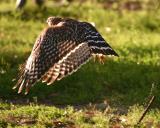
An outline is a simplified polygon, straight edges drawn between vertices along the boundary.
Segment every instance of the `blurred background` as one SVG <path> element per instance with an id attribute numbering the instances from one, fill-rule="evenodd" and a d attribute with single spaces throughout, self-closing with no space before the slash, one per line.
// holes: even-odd
<path id="1" fill-rule="evenodd" d="M 92 102 L 101 102 L 105 100 L 109 101 L 113 105 L 120 105 L 128 106 L 137 103 L 143 104 L 145 100 L 150 94 L 157 96 L 155 106 L 159 106 L 160 100 L 160 56 L 160 9 L 160 4 L 159 0 L 44 0 L 37 1 L 39 0 L 1 0 L 0 3 L 0 99 L 3 101 L 9 101 L 17 103 L 22 103 L 32 101 L 36 98 L 40 102 L 58 104 L 82 104 Z M 17 82 L 15 80 L 18 73 L 19 66 L 25 62 L 31 51 L 34 43 L 37 37 L 40 33 L 47 25 L 45 20 L 50 16 L 56 16 L 73 18 L 78 20 L 90 22 L 94 23 L 98 31 L 102 34 L 105 39 L 115 50 L 119 54 L 119 58 L 114 57 L 110 58 L 106 58 L 106 63 L 102 65 L 92 60 L 75 73 L 54 84 L 53 86 L 47 86 L 39 82 L 32 88 L 30 94 L 26 96 L 22 94 L 17 94 L 16 90 L 12 90 L 12 86 Z"/>

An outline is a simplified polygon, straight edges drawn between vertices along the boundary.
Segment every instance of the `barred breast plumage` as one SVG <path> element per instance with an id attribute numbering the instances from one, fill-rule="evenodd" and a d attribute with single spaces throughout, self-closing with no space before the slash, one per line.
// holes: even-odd
<path id="1" fill-rule="evenodd" d="M 45 29 L 42 32 L 37 39 L 35 43 L 31 53 L 25 65 L 18 81 L 14 88 L 19 88 L 18 93 L 20 93 L 25 87 L 26 91 L 26 95 L 29 91 L 30 87 L 32 87 L 38 80 L 42 80 L 42 82 L 46 82 L 49 85 L 53 83 L 54 81 L 59 80 L 68 75 L 76 71 L 79 67 L 90 59 L 93 55 L 97 55 L 101 56 L 110 55 L 118 56 L 118 55 L 109 45 L 102 37 L 98 31 L 90 23 L 77 21 L 78 20 L 64 18 L 54 17 L 50 17 L 46 20 L 49 26 Z"/>

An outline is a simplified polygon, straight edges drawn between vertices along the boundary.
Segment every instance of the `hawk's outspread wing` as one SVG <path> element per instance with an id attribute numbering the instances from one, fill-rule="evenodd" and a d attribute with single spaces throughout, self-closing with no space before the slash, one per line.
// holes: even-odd
<path id="1" fill-rule="evenodd" d="M 74 72 L 82 65 L 89 60 L 89 57 L 90 59 L 92 55 L 89 47 L 87 43 L 85 42 L 83 43 L 82 43 L 75 48 L 75 49 L 71 51 L 68 57 L 64 59 L 56 65 L 57 67 L 55 68 L 54 66 L 50 68 L 50 70 L 45 74 L 43 78 L 43 82 L 47 82 L 48 85 L 53 83 L 55 80 L 59 80 L 68 75 Z M 52 71 L 55 70 L 54 72 Z"/>
<path id="2" fill-rule="evenodd" d="M 92 25 L 88 23 L 84 22 L 79 22 L 75 20 L 70 19 L 54 18 L 52 17 L 47 20 L 49 27 L 43 31 L 37 39 L 32 50 L 31 54 L 26 62 L 25 66 L 17 83 L 14 87 L 15 88 L 19 88 L 18 94 L 19 93 L 21 92 L 23 88 L 26 88 L 26 93 L 28 93 L 31 86 L 33 86 L 38 80 L 42 80 L 42 81 L 47 83 L 48 85 L 53 83 L 54 81 L 59 80 L 75 71 L 83 64 L 89 60 L 93 54 L 114 55 L 118 56 L 117 55 L 115 51 L 108 45 L 102 37 Z"/>

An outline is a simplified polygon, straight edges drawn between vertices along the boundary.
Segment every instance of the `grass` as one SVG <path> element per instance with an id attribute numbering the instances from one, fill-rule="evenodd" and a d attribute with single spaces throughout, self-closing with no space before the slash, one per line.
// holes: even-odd
<path id="1" fill-rule="evenodd" d="M 134 127 L 135 122 L 138 120 L 143 109 L 143 103 L 145 103 L 150 93 L 156 97 L 152 110 L 148 113 L 141 126 L 142 128 L 151 124 L 155 127 L 159 125 L 160 115 L 159 107 L 160 99 L 160 78 L 159 80 L 160 72 L 160 50 L 160 35 L 159 37 L 160 29 L 160 10 L 150 10 L 130 11 L 122 10 L 121 12 L 117 11 L 103 9 L 101 4 L 87 2 L 80 7 L 78 3 L 74 3 L 69 6 L 64 6 L 58 7 L 51 3 L 46 3 L 47 8 L 40 10 L 34 5 L 28 4 L 23 10 L 18 12 L 14 10 L 14 5 L 13 1 L 7 2 L 2 1 L 0 4 L 0 83 L 0 96 L 1 100 L 0 105 L 0 127 L 53 127 L 51 126 L 61 127 L 57 125 L 66 125 L 63 127 L 97 127 L 95 128 L 110 126 L 122 125 L 125 127 Z M 120 57 L 118 58 L 114 57 L 106 59 L 106 63 L 102 65 L 92 60 L 75 73 L 54 84 L 53 86 L 47 86 L 39 82 L 32 88 L 30 93 L 26 96 L 22 94 L 17 94 L 12 88 L 15 83 L 11 80 L 17 76 L 19 65 L 23 63 L 29 55 L 35 40 L 38 35 L 46 25 L 45 21 L 47 17 L 52 15 L 66 17 L 71 17 L 77 19 L 95 23 L 98 30 L 114 49 L 116 50 Z M 82 108 L 83 104 L 94 103 L 100 104 L 106 101 L 112 107 L 108 109 L 107 113 L 104 113 L 104 109 L 94 108 L 92 104 L 91 108 L 86 107 Z M 71 105 L 69 107 L 61 108 L 67 105 Z M 121 119 L 118 123 L 116 119 Z M 55 106 L 60 104 L 60 107 Z M 122 114 L 118 113 L 124 111 Z"/>
<path id="2" fill-rule="evenodd" d="M 140 115 L 143 108 L 142 106 L 133 106 L 129 109 L 127 114 L 125 115 L 119 115 L 113 114 L 114 110 L 109 108 L 107 110 L 105 113 L 101 110 L 98 110 L 93 108 L 77 109 L 72 108 L 74 107 L 69 106 L 62 109 L 55 107 L 51 106 L 39 105 L 32 104 L 23 106 L 21 106 L 10 104 L 1 104 L 2 108 L 1 106 L 2 111 L 0 113 L 1 118 L 0 125 L 2 127 L 54 127 L 59 128 L 63 127 L 72 128 L 78 127 L 85 128 L 91 128 L 96 127 L 94 128 L 118 127 L 126 127 L 130 128 L 132 127 L 136 127 L 136 122 Z M 144 122 L 146 122 L 139 127 L 146 127 L 150 124 L 154 127 L 158 128 L 159 124 L 160 114 L 158 109 L 155 109 L 151 111 L 145 116 Z"/>

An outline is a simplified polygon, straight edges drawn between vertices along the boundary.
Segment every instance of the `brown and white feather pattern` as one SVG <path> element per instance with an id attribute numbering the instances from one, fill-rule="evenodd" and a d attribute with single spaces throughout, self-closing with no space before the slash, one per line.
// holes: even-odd
<path id="1" fill-rule="evenodd" d="M 86 41 L 87 39 L 88 44 L 91 49 L 93 54 L 97 54 L 110 55 L 118 56 L 118 55 L 111 47 L 104 39 L 100 34 L 95 28 L 95 27 L 88 23 L 84 22 L 83 23 L 86 29 L 85 36 Z"/>
<path id="2" fill-rule="evenodd" d="M 41 80 L 49 85 L 53 83 L 54 81 L 59 80 L 68 75 L 76 71 L 79 67 L 85 63 L 91 58 L 92 54 L 115 55 L 117 56 L 116 52 L 108 45 L 102 37 L 92 25 L 88 23 L 84 22 L 80 22 L 75 20 L 69 19 L 64 19 L 58 18 L 55 22 L 51 21 L 51 26 L 43 30 L 39 37 L 37 39 L 32 50 L 31 54 L 26 62 L 25 67 L 23 70 L 21 75 L 17 83 L 14 87 L 15 88 L 19 88 L 18 93 L 20 93 L 24 87 L 25 89 L 26 87 L 26 93 L 28 93 L 31 86 L 32 87 L 37 81 Z M 50 19 L 49 20 L 52 20 L 52 18 Z"/>
<path id="3" fill-rule="evenodd" d="M 82 43 L 82 45 L 78 45 L 80 46 L 73 52 L 71 52 L 70 56 L 67 57 L 61 64 L 60 73 L 57 79 L 58 80 L 59 80 L 66 76 L 71 74 L 79 69 L 80 67 L 81 66 L 87 62 L 91 57 L 92 56 L 91 51 L 87 43 Z"/>

